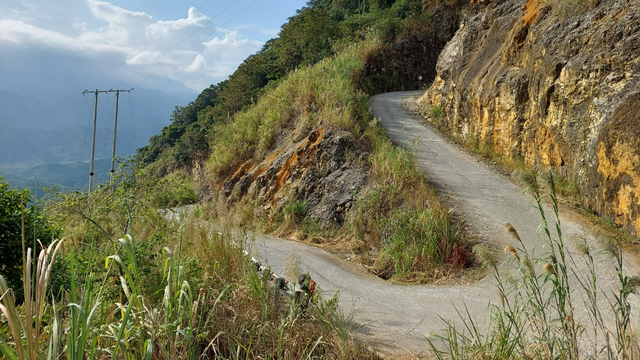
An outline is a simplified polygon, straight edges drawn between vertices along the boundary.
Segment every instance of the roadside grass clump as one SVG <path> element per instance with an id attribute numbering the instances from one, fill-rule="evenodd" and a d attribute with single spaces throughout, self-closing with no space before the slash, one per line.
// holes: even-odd
<path id="1" fill-rule="evenodd" d="M 176 171 L 161 179 L 159 179 L 157 183 L 153 185 L 154 193 L 153 203 L 156 207 L 161 208 L 174 207 L 189 204 L 193 204 L 198 202 L 198 195 L 194 188 L 193 180 L 189 178 L 188 174 L 184 171 Z"/>
<path id="2" fill-rule="evenodd" d="M 465 246 L 459 222 L 453 219 L 452 215 L 439 200 L 432 188 L 430 188 L 423 175 L 416 166 L 413 158 L 409 152 L 393 145 L 388 139 L 380 138 L 371 157 L 373 184 L 369 190 L 365 191 L 349 224 L 353 230 L 355 238 L 360 240 L 359 248 L 353 249 L 368 258 L 369 265 L 378 276 L 389 279 L 411 278 L 423 283 L 433 277 L 433 271 L 443 274 L 453 269 L 458 269 L 470 266 L 471 256 Z"/>
<path id="3" fill-rule="evenodd" d="M 32 249 L 27 250 L 23 276 L 26 298 L 23 306 L 16 305 L 13 291 L 0 276 L 0 354 L 9 359 L 247 359 L 378 358 L 353 339 L 352 334 L 355 324 L 337 309 L 337 299 L 318 299 L 304 311 L 292 301 L 282 300 L 277 304 L 270 274 L 260 272 L 243 251 L 244 237 L 232 235 L 230 231 L 205 223 L 196 215 L 183 216 L 179 222 L 153 207 L 153 189 L 146 188 L 143 180 L 125 176 L 114 191 L 107 187 L 100 187 L 88 198 L 79 194 L 65 195 L 48 205 L 48 212 L 56 210 L 55 222 L 68 221 L 63 231 L 74 236 L 42 248 L 36 268 L 31 267 Z M 98 229 L 91 237 L 80 238 L 79 228 L 85 230 Z M 106 229 L 127 230 L 123 236 L 114 237 Z M 63 264 L 63 274 L 56 275 L 56 263 Z M 116 203 L 108 206 L 108 198 Z M 56 288 L 51 281 L 58 278 Z"/>
<path id="4" fill-rule="evenodd" d="M 444 116 L 444 110 L 439 106 L 433 106 L 430 111 L 431 116 L 434 118 L 438 119 L 442 119 Z"/>
<path id="5" fill-rule="evenodd" d="M 335 224 L 328 224 L 325 226 L 321 226 L 320 222 L 313 218 L 309 213 L 309 206 L 307 200 L 293 200 L 283 207 L 281 218 L 271 219 L 276 224 L 281 223 L 276 231 L 277 234 L 289 235 L 293 234 L 298 240 L 309 240 L 313 242 L 320 242 L 326 237 L 336 233 L 336 228 Z"/>
<path id="6" fill-rule="evenodd" d="M 504 249 L 518 270 L 516 275 L 506 277 L 494 266 L 500 304 L 490 304 L 491 313 L 486 327 L 479 324 L 466 309 L 458 312 L 463 326 L 458 327 L 452 322 L 446 322 L 448 330 L 442 335 L 436 335 L 428 341 L 436 357 L 440 359 L 584 359 L 636 359 L 640 354 L 640 341 L 633 328 L 630 300 L 638 280 L 624 274 L 621 247 L 612 239 L 604 239 L 604 250 L 597 255 L 584 239 L 576 245 L 578 253 L 571 253 L 566 246 L 562 231 L 553 176 L 546 176 L 549 193 L 543 197 L 538 174 L 532 171 L 529 175 L 529 186 L 542 219 L 541 230 L 547 241 L 547 250 L 542 258 L 534 258 L 521 239 L 516 229 L 508 222 L 504 227 L 513 238 L 515 245 L 509 245 Z M 598 256 L 606 256 L 605 261 L 615 259 L 619 290 L 615 294 L 603 294 L 597 283 Z M 577 319 L 576 306 L 581 300 L 586 307 L 589 323 L 582 323 Z M 553 219 L 546 216 L 543 203 L 545 197 L 549 198 L 553 211 Z M 589 270 L 585 273 L 576 273 L 573 266 L 582 261 Z"/>
<path id="7" fill-rule="evenodd" d="M 531 174 L 536 174 L 536 176 L 544 180 L 538 185 L 541 191 L 550 192 L 552 189 L 550 184 L 553 183 L 553 189 L 559 201 L 563 202 L 572 206 L 579 208 L 583 206 L 580 194 L 579 182 L 576 176 L 566 173 L 560 174 L 553 169 L 548 169 L 541 166 L 531 166 L 525 165 L 523 161 L 518 161 L 507 167 L 516 180 L 525 185 L 532 183 Z"/>
<path id="8" fill-rule="evenodd" d="M 285 217 L 285 221 L 289 224 L 295 225 L 299 225 L 303 223 L 307 219 L 308 209 L 308 204 L 306 200 L 294 200 L 288 204 L 284 207 L 283 212 Z"/>

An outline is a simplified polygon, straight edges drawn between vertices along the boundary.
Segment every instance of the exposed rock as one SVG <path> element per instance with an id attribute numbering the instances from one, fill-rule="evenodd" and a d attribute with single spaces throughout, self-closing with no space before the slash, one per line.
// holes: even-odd
<path id="1" fill-rule="evenodd" d="M 623 226 L 640 233 L 640 3 L 621 0 L 604 0 L 582 14 L 573 13 L 565 18 L 539 0 L 509 0 L 492 3 L 482 12 L 467 19 L 439 56 L 437 68 L 438 76 L 421 101 L 424 107 L 441 107 L 445 112 L 444 126 L 457 136 L 467 139 L 476 139 L 491 145 L 494 151 L 510 158 L 522 158 L 527 164 L 542 164 L 578 178 L 584 205 Z"/>
<path id="2" fill-rule="evenodd" d="M 379 52 L 369 54 L 366 60 L 365 76 L 371 88 L 371 93 L 377 93 L 398 90 L 407 90 L 424 88 L 424 86 L 430 84 L 436 75 L 435 66 L 442 49 L 453 36 L 457 28 L 459 19 L 459 8 L 443 5 L 435 9 L 432 16 L 433 20 L 425 24 L 425 28 L 392 42 L 385 44 Z"/>
<path id="3" fill-rule="evenodd" d="M 293 200 L 307 200 L 308 215 L 324 226 L 331 222 L 342 223 L 346 212 L 351 208 L 356 196 L 367 182 L 367 171 L 359 165 L 359 159 L 365 154 L 351 133 L 343 131 L 326 131 L 321 127 L 310 132 L 308 136 L 294 145 L 275 150 L 260 164 L 241 164 L 238 169 L 222 186 L 223 194 L 233 202 L 250 196 L 258 206 L 255 211 L 267 216 L 280 211 Z"/>

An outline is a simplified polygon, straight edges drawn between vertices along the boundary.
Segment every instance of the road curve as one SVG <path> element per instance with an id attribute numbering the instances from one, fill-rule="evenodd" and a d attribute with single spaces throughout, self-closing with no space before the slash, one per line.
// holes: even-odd
<path id="1" fill-rule="evenodd" d="M 355 311 L 354 322 L 361 326 L 359 332 L 372 345 L 386 352 L 424 354 L 427 350 L 426 335 L 445 329 L 442 319 L 458 320 L 456 309 L 465 306 L 481 322 L 486 319 L 489 303 L 497 300 L 498 295 L 491 275 L 475 284 L 463 286 L 406 286 L 391 284 L 366 274 L 359 268 L 345 260 L 337 259 L 321 249 L 294 242 L 256 234 L 252 250 L 277 273 L 286 274 L 287 265 L 295 259 L 302 271 L 308 271 L 327 297 L 339 292 L 341 306 L 346 312 Z M 394 143 L 415 153 L 417 164 L 440 194 L 445 196 L 456 212 L 462 216 L 472 232 L 494 249 L 500 249 L 513 242 L 503 230 L 504 223 L 509 222 L 515 226 L 527 247 L 542 256 L 544 239 L 537 231 L 542 218 L 533 205 L 533 199 L 517 186 L 491 168 L 447 141 L 405 106 L 405 99 L 420 92 L 399 92 L 377 95 L 370 99 L 371 110 Z M 611 293 L 617 289 L 615 278 L 615 264 L 607 257 L 599 264 L 598 285 L 606 293 Z M 597 246 L 594 237 L 587 228 L 569 218 L 562 218 L 562 228 L 566 239 L 584 238 L 591 246 Z M 629 255 L 625 267 L 633 274 L 639 274 L 637 262 Z M 579 264 L 574 270 L 578 273 L 585 273 Z M 582 310 L 576 309 L 577 317 L 583 318 Z"/>

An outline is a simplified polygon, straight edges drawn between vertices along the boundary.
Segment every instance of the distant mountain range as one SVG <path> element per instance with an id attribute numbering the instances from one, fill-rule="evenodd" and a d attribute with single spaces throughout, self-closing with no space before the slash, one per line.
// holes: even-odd
<path id="1" fill-rule="evenodd" d="M 37 175 L 41 183 L 67 190 L 80 189 L 88 179 L 95 95 L 78 93 L 52 93 L 11 90 L 0 90 L 0 174 L 14 187 L 32 186 Z M 135 154 L 137 148 L 145 146 L 151 136 L 157 134 L 166 125 L 170 123 L 170 117 L 175 107 L 185 105 L 195 98 L 195 94 L 180 93 L 172 94 L 150 89 L 135 89 L 131 94 L 120 93 L 117 144 L 117 156 L 124 157 Z M 100 162 L 108 173 L 112 151 L 113 129 L 115 110 L 115 94 L 100 93 L 98 99 L 98 112 L 96 142 L 96 159 L 104 159 Z M 101 170 L 96 164 L 96 175 Z"/>

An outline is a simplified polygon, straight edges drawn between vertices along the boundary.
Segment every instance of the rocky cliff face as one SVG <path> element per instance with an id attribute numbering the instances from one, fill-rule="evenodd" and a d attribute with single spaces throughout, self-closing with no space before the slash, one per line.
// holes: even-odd
<path id="1" fill-rule="evenodd" d="M 440 107 L 445 115 L 443 125 L 460 138 L 478 140 L 492 146 L 493 150 L 509 158 L 522 158 L 527 164 L 541 164 L 578 178 L 584 205 L 620 225 L 640 233 L 640 3 L 636 1 L 602 0 L 592 7 L 588 2 L 559 16 L 560 0 L 548 2 L 533 0 L 505 0 L 494 2 L 466 19 L 439 56 L 436 79 L 420 102 L 426 108 Z"/>
<path id="2" fill-rule="evenodd" d="M 346 213 L 354 203 L 355 197 L 366 184 L 368 179 L 368 171 L 359 164 L 360 158 L 367 155 L 350 132 L 340 131 L 327 131 L 320 127 L 307 132 L 304 128 L 288 136 L 288 140 L 260 163 L 242 163 L 237 170 L 222 186 L 222 194 L 233 202 L 246 197 L 253 199 L 257 207 L 255 212 L 263 217 L 281 213 L 283 208 L 292 201 L 306 201 L 310 216 L 324 226 L 330 223 L 342 224 Z M 301 135 L 306 135 L 300 140 Z"/>

